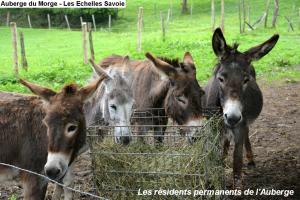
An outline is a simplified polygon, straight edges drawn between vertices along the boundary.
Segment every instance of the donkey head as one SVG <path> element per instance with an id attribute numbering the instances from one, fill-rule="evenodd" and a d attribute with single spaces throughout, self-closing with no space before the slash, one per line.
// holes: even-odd
<path id="1" fill-rule="evenodd" d="M 169 87 L 164 103 L 165 110 L 168 116 L 174 120 L 180 125 L 189 125 L 194 126 L 201 125 L 202 114 L 201 97 L 204 93 L 199 84 L 196 78 L 196 69 L 191 54 L 187 51 L 183 57 L 183 61 L 179 63 L 178 59 L 172 60 L 165 58 L 157 58 L 149 53 L 146 54 L 146 56 L 154 65 L 161 75 L 169 80 Z M 194 135 L 189 130 L 185 130 L 191 135 Z"/>
<path id="2" fill-rule="evenodd" d="M 265 42 L 248 50 L 244 52 L 238 52 L 238 45 L 234 43 L 233 47 L 227 45 L 224 37 L 222 33 L 221 29 L 217 28 L 214 33 L 212 40 L 212 44 L 214 52 L 218 58 L 219 62 L 216 67 L 215 72 L 215 77 L 219 84 L 219 89 L 220 93 L 221 105 L 223 109 L 223 115 L 226 126 L 233 128 L 243 121 L 243 106 L 245 102 L 243 101 L 243 97 L 249 85 L 255 83 L 255 72 L 254 68 L 251 63 L 253 61 L 258 60 L 270 52 L 275 45 L 279 38 L 279 35 L 275 35 Z"/>
<path id="3" fill-rule="evenodd" d="M 47 162 L 45 165 L 45 173 L 50 179 L 61 180 L 67 172 L 68 168 L 85 145 L 86 141 L 86 127 L 85 118 L 83 110 L 83 104 L 96 90 L 99 84 L 106 78 L 103 75 L 100 79 L 82 88 L 78 89 L 77 85 L 73 84 L 67 85 L 58 93 L 50 89 L 39 86 L 28 82 L 24 80 L 20 80 L 21 83 L 28 88 L 35 94 L 41 97 L 45 102 L 45 117 L 42 122 L 47 126 L 48 145 L 48 153 Z"/>
<path id="4" fill-rule="evenodd" d="M 131 139 L 130 122 L 130 118 L 132 114 L 134 101 L 133 94 L 130 87 L 131 81 L 131 75 L 130 71 L 124 71 L 131 68 L 126 66 L 129 65 L 129 58 L 127 55 L 120 64 L 114 64 L 117 65 L 122 65 L 112 68 L 108 67 L 107 71 L 97 65 L 91 60 L 91 63 L 95 71 L 98 75 L 105 74 L 109 77 L 103 82 L 105 89 L 104 95 L 102 101 L 102 110 L 104 119 L 108 122 L 115 127 L 114 130 L 114 137 L 116 143 L 128 144 Z"/>

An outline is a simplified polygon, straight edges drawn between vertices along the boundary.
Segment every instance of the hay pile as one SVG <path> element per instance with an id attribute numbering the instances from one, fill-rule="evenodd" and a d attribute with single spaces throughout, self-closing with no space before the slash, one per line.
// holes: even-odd
<path id="1" fill-rule="evenodd" d="M 115 144 L 110 136 L 99 140 L 94 137 L 90 139 L 91 153 L 93 159 L 95 182 L 99 195 L 112 199 L 193 199 L 193 195 L 177 196 L 153 195 L 153 190 L 166 189 L 186 190 L 216 189 L 220 189 L 224 188 L 224 167 L 221 159 L 220 136 L 220 118 L 211 118 L 207 123 L 205 128 L 201 128 L 196 142 L 191 146 L 184 137 L 165 138 L 164 143 L 159 145 L 137 142 L 132 143 L 126 146 Z M 152 190 L 152 195 L 148 196 L 138 196 L 138 190 Z M 179 135 L 175 129 L 173 134 Z M 170 135 L 173 131 L 167 131 Z M 176 128 L 167 128 L 171 130 Z"/>

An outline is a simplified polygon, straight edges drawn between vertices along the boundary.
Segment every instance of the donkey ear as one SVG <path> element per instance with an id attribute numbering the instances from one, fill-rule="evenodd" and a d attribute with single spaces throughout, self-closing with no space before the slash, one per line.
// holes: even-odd
<path id="1" fill-rule="evenodd" d="M 56 94 L 57 93 L 52 90 L 44 87 L 43 87 L 36 85 L 22 79 L 20 79 L 19 82 L 28 88 L 35 94 L 43 98 L 44 100 L 49 101 L 51 97 L 55 96 Z"/>
<path id="2" fill-rule="evenodd" d="M 104 75 L 110 78 L 111 78 L 109 74 L 100 66 L 95 63 L 93 59 L 89 59 L 91 66 L 92 64 L 93 71 L 97 73 L 99 76 Z"/>
<path id="3" fill-rule="evenodd" d="M 147 52 L 145 55 L 155 66 L 157 69 L 165 75 L 169 77 L 174 77 L 177 73 L 176 69 L 171 65 L 158 58 L 155 58 L 151 53 Z"/>
<path id="4" fill-rule="evenodd" d="M 219 28 L 217 28 L 214 33 L 213 36 L 212 41 L 212 45 L 214 52 L 217 57 L 221 58 L 225 56 L 226 56 L 228 47 L 227 46 L 226 41 L 224 37 L 221 29 Z"/>
<path id="5" fill-rule="evenodd" d="M 81 96 L 82 101 L 86 101 L 88 98 L 92 96 L 97 89 L 99 85 L 100 85 L 102 81 L 106 79 L 106 76 L 105 75 L 101 75 L 99 79 L 93 82 L 86 86 L 81 88 L 79 91 L 79 93 Z"/>
<path id="6" fill-rule="evenodd" d="M 194 64 L 193 58 L 190 53 L 191 52 L 186 52 L 184 55 L 183 62 L 189 64 Z"/>
<path id="7" fill-rule="evenodd" d="M 274 34 L 270 39 L 263 43 L 257 46 L 251 48 L 245 52 L 244 53 L 252 60 L 250 61 L 257 60 L 258 60 L 270 52 L 276 44 L 279 38 L 279 36 L 278 34 Z"/>

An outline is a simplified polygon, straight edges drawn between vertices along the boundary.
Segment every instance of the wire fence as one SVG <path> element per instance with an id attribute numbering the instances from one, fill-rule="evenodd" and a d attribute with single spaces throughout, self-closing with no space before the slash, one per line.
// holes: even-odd
<path id="1" fill-rule="evenodd" d="M 95 199 L 105 200 L 109 200 L 109 199 L 102 197 L 96 195 L 91 193 L 78 190 L 74 188 L 72 188 L 54 180 L 42 174 L 40 174 L 36 172 L 21 168 L 14 165 L 9 164 L 0 162 L 0 165 L 3 166 L 15 169 L 17 170 L 26 172 L 33 175 L 38 176 L 48 181 L 58 185 L 64 188 L 72 191 L 76 193 L 79 193 L 83 195 L 88 196 Z"/>

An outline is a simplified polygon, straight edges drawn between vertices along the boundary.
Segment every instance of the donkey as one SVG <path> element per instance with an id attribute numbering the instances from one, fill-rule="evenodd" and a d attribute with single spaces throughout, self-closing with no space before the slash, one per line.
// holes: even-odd
<path id="1" fill-rule="evenodd" d="M 122 69 L 121 71 L 113 69 L 112 70 L 110 66 L 106 69 L 101 68 L 99 65 L 95 64 L 93 60 L 90 60 L 94 72 L 91 77 L 89 81 L 90 83 L 96 80 L 105 74 L 106 78 L 99 86 L 93 96 L 90 97 L 84 104 L 84 113 L 86 120 L 86 124 L 89 126 L 93 124 L 97 124 L 99 121 L 107 123 L 114 127 L 114 139 L 116 143 L 128 144 L 131 139 L 131 132 L 129 128 L 130 124 L 130 117 L 132 113 L 132 109 L 134 101 L 132 92 L 130 88 L 129 84 L 131 84 L 131 73 L 129 63 L 129 58 L 127 55 L 120 64 L 116 64 L 116 67 Z M 60 186 L 56 185 L 54 193 L 51 199 L 60 199 L 64 189 Z M 71 184 L 73 180 L 72 177 L 72 170 L 69 170 L 69 184 Z M 82 148 L 82 152 L 86 151 L 88 147 L 86 145 L 86 148 Z M 69 194 L 67 194 L 68 197 L 71 198 L 71 192 L 67 190 Z"/>
<path id="2" fill-rule="evenodd" d="M 253 155 L 249 138 L 249 126 L 259 115 L 262 109 L 263 103 L 263 98 L 262 93 L 256 82 L 256 75 L 255 70 L 252 64 L 252 61 L 258 60 L 270 52 L 277 42 L 279 38 L 279 35 L 275 35 L 265 42 L 244 52 L 238 51 L 238 45 L 234 44 L 232 47 L 227 44 L 220 28 L 219 28 L 214 31 L 212 41 L 212 45 L 214 52 L 218 58 L 218 63 L 215 68 L 214 74 L 205 88 L 205 96 L 203 96 L 203 106 L 220 106 L 222 110 L 225 128 L 226 131 L 224 139 L 224 155 L 226 157 L 230 143 L 230 138 L 232 138 L 234 142 L 233 165 L 233 187 L 238 188 L 242 187 L 242 178 L 241 180 L 243 161 L 243 145 L 245 145 L 247 160 L 248 158 L 248 166 L 255 166 Z"/>
<path id="3" fill-rule="evenodd" d="M 44 173 L 50 178 L 68 184 L 69 178 L 69 171 L 74 160 L 81 151 L 86 142 L 86 123 L 83 108 L 84 103 L 96 90 L 98 86 L 105 78 L 103 75 L 99 80 L 79 89 L 77 85 L 73 84 L 64 86 L 60 92 L 56 92 L 50 89 L 39 86 L 28 82 L 24 80 L 20 80 L 20 82 L 38 96 L 30 96 L 18 94 L 0 92 L 0 162 L 9 164 L 39 173 Z M 47 181 L 37 176 L 21 171 L 2 166 L 0 166 L 0 182 L 19 177 L 23 184 L 25 200 L 39 200 L 44 199 L 47 187 Z M 66 195 L 64 199 L 70 199 Z"/>
<path id="4" fill-rule="evenodd" d="M 142 110 L 149 109 L 152 114 L 158 117 L 145 123 L 145 120 L 135 120 L 136 125 L 153 125 L 156 142 L 161 143 L 163 139 L 163 135 L 165 131 L 166 127 L 156 125 L 167 125 L 168 119 L 164 117 L 166 115 L 180 125 L 192 125 L 194 126 L 201 125 L 202 116 L 201 97 L 204 93 L 196 79 L 196 68 L 194 64 L 193 59 L 190 53 L 186 52 L 181 63 L 178 59 L 158 58 L 154 57 L 151 53 L 145 53 L 148 60 L 140 61 L 129 61 L 132 68 L 132 79 L 131 90 L 132 90 L 135 102 L 135 108 L 138 110 Z M 123 56 L 113 55 L 102 60 L 100 64 L 103 68 L 111 67 L 116 69 L 117 65 L 110 65 L 122 62 Z M 152 108 L 165 108 L 162 112 L 153 111 Z M 140 134 L 146 130 L 138 130 L 139 134 Z"/>
<path id="5" fill-rule="evenodd" d="M 91 124 L 99 119 L 104 119 L 104 121 L 115 127 L 114 128 L 114 138 L 116 143 L 128 144 L 131 139 L 130 123 L 130 119 L 133 109 L 134 100 L 133 98 L 133 94 L 130 88 L 131 81 L 131 72 L 129 62 L 129 57 L 127 56 L 119 63 L 111 66 L 105 69 L 102 68 L 98 65 L 92 60 L 89 60 L 93 68 L 94 72 L 92 80 L 96 79 L 104 74 L 108 77 L 103 82 L 93 97 L 89 101 L 85 106 L 85 108 L 87 119 L 87 123 Z M 120 69 L 122 70 L 115 70 Z"/>

